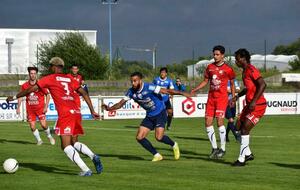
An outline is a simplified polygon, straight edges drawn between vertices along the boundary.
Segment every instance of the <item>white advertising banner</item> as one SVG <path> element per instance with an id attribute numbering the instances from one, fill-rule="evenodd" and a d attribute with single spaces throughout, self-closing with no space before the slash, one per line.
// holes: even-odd
<path id="1" fill-rule="evenodd" d="M 267 101 L 267 108 L 265 114 L 266 115 L 277 115 L 296 114 L 300 114 L 300 93 L 265 93 L 264 95 Z M 245 96 L 243 96 L 243 97 L 239 99 L 240 111 L 239 109 L 240 113 L 245 105 Z"/>
<path id="2" fill-rule="evenodd" d="M 0 101 L 0 121 L 21 121 L 23 120 L 23 116 L 22 112 L 23 108 L 21 106 L 21 113 L 19 116 L 16 112 L 18 103 L 17 104 L 17 100 L 13 101 L 9 103 L 6 102 L 6 98 L 1 98 Z"/>
<path id="3" fill-rule="evenodd" d="M 54 102 L 53 103 L 53 99 L 50 99 L 49 105 L 48 106 L 48 110 L 46 114 L 46 119 L 49 120 L 57 120 L 58 117 Z M 82 97 L 81 99 L 81 109 L 82 119 L 85 120 L 92 119 L 92 117 L 90 113 L 90 111 L 87 104 L 86 103 L 83 99 Z M 99 109 L 98 110 L 99 102 L 99 98 L 97 97 L 90 97 L 94 108 L 97 113 Z"/>
<path id="4" fill-rule="evenodd" d="M 131 119 L 144 118 L 146 115 L 146 111 L 135 102 L 131 99 L 132 100 L 127 101 L 125 105 L 121 108 L 117 110 L 113 111 L 107 111 L 103 110 L 103 119 Z M 104 96 L 103 101 L 103 103 L 109 106 L 111 106 L 120 101 L 123 97 L 117 97 L 105 98 Z"/>
<path id="5" fill-rule="evenodd" d="M 173 112 L 174 118 L 181 118 L 200 117 L 204 117 L 205 115 L 205 111 L 207 99 L 207 95 L 205 94 L 203 94 L 196 97 L 192 97 L 191 99 L 181 96 L 174 96 L 173 99 Z"/>

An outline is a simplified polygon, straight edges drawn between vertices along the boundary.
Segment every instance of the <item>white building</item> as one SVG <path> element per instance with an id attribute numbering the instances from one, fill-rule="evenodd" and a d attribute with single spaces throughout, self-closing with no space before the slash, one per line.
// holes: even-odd
<path id="1" fill-rule="evenodd" d="M 0 29 L 0 74 L 26 74 L 28 70 L 26 70 L 28 66 L 36 65 L 37 61 L 37 50 L 38 44 L 42 42 L 46 42 L 55 38 L 56 33 L 73 32 L 78 32 L 83 34 L 91 45 L 96 45 L 96 40 L 97 30 L 80 30 L 76 31 L 72 30 L 63 30 L 41 29 Z M 9 47 L 8 43 L 11 43 L 11 65 L 9 68 Z"/>
<path id="2" fill-rule="evenodd" d="M 251 64 L 252 64 L 258 68 L 262 68 L 264 67 L 265 59 L 266 57 L 266 65 L 267 69 L 275 68 L 279 70 L 280 71 L 285 71 L 289 69 L 289 62 L 294 60 L 299 59 L 297 55 L 269 55 L 263 56 L 265 55 L 253 54 L 255 55 L 251 55 Z M 193 65 L 186 66 L 188 67 L 188 78 L 195 77 L 199 77 L 199 70 L 201 71 L 206 68 L 207 64 L 212 63 L 215 61 L 212 59 L 210 60 L 202 60 Z M 224 59 L 231 64 L 235 64 L 235 57 L 233 56 L 229 56 Z"/>

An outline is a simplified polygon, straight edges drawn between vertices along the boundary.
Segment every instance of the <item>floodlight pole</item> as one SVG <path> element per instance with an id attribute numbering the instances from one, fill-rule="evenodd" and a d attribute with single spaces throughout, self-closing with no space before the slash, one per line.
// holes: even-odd
<path id="1" fill-rule="evenodd" d="M 11 53 L 11 49 L 13 42 L 14 44 L 14 39 L 12 38 L 6 38 L 6 43 L 8 46 L 8 73 L 11 73 L 12 71 L 11 67 L 12 69 L 12 65 L 11 56 L 12 58 Z"/>
<path id="2" fill-rule="evenodd" d="M 110 71 L 111 73 L 112 65 L 112 35 L 111 24 L 112 26 L 111 21 L 112 21 L 111 16 L 111 5 L 113 4 L 117 4 L 117 1 L 119 0 L 102 0 L 102 4 L 107 4 L 109 9 L 109 59 Z M 110 72 L 109 77 L 111 74 Z"/>

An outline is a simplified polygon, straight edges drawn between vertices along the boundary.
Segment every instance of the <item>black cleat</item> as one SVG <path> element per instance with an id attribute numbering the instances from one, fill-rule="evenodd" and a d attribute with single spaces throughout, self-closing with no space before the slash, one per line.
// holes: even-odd
<path id="1" fill-rule="evenodd" d="M 219 151 L 219 150 L 217 147 L 216 149 L 212 149 L 211 154 L 209 156 L 210 159 L 217 159 L 218 158 L 217 155 Z"/>
<path id="2" fill-rule="evenodd" d="M 245 158 L 245 162 L 254 160 L 254 156 L 251 152 L 251 154 L 247 156 L 246 154 Z"/>
<path id="3" fill-rule="evenodd" d="M 232 165 L 232 166 L 237 167 L 241 167 L 246 165 L 246 162 L 241 162 L 238 160 L 236 160 Z"/>
<path id="4" fill-rule="evenodd" d="M 227 152 L 221 149 L 219 149 L 217 155 L 216 153 L 217 158 L 223 158 L 223 157 L 225 154 Z"/>

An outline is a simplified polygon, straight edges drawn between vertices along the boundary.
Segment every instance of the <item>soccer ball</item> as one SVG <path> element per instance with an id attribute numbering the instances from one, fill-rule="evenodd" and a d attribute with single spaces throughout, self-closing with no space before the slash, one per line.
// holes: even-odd
<path id="1" fill-rule="evenodd" d="M 10 159 L 6 159 L 3 164 L 3 166 L 4 170 L 8 173 L 15 173 L 18 169 L 19 166 L 18 161 L 12 158 L 8 158 Z"/>

